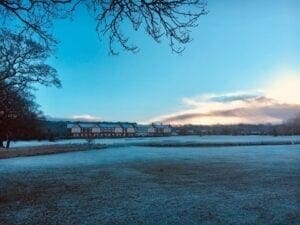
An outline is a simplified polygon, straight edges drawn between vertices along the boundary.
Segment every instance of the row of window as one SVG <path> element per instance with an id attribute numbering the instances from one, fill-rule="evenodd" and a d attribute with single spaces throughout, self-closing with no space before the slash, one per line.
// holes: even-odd
<path id="1" fill-rule="evenodd" d="M 134 136 L 134 134 L 130 134 L 116 133 L 97 133 L 93 134 L 87 133 L 75 133 L 71 135 L 74 137 L 117 137 Z"/>
<path id="2" fill-rule="evenodd" d="M 129 133 L 133 133 L 136 131 L 134 130 L 125 130 L 125 131 L 121 129 L 109 130 L 102 130 L 98 129 L 100 130 L 84 129 L 76 128 L 72 128 L 71 131 L 73 133 L 94 133 L 109 132 L 122 133 L 124 132 Z"/>

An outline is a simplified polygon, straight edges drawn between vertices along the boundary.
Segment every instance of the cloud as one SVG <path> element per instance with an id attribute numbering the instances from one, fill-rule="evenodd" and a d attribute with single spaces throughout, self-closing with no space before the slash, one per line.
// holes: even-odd
<path id="1" fill-rule="evenodd" d="M 46 118 L 47 120 L 52 121 L 84 121 L 89 122 L 100 121 L 101 119 L 101 118 L 88 114 L 85 114 L 81 115 L 74 115 L 70 117 L 55 117 L 47 115 Z"/>
<path id="2" fill-rule="evenodd" d="M 186 109 L 173 113 L 154 118 L 149 122 L 159 122 L 175 124 L 227 124 L 248 123 L 252 124 L 265 123 L 280 123 L 294 116 L 300 112 L 300 74 L 285 74 L 275 80 L 271 84 L 266 86 L 258 91 L 237 92 L 220 94 L 206 94 L 190 98 L 183 98 L 182 101 Z"/>
<path id="3" fill-rule="evenodd" d="M 88 114 L 85 114 L 81 115 L 75 115 L 71 117 L 72 120 L 83 121 L 92 121 L 90 122 L 95 121 L 99 121 L 100 119 L 101 118 Z"/>
<path id="4" fill-rule="evenodd" d="M 212 97 L 210 100 L 212 101 L 219 102 L 229 102 L 241 100 L 241 101 L 244 100 L 242 101 L 253 100 L 251 99 L 255 98 L 259 96 L 252 94 L 232 94 L 228 95 L 224 95 Z"/>

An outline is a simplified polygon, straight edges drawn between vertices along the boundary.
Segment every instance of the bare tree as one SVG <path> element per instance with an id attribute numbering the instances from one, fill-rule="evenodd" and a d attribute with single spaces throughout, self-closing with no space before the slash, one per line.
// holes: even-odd
<path id="1" fill-rule="evenodd" d="M 50 53 L 49 49 L 30 39 L 28 39 L 21 34 L 14 34 L 6 30 L 1 29 L 0 32 L 0 132 L 2 136 L 0 140 L 1 144 L 3 140 L 4 136 L 10 137 L 10 134 L 17 130 L 16 125 L 20 126 L 25 117 L 29 119 L 28 115 L 34 115 L 30 112 L 34 112 L 28 108 L 34 106 L 32 96 L 29 91 L 31 90 L 33 84 L 36 83 L 47 86 L 51 85 L 60 86 L 60 82 L 57 76 L 56 70 L 46 63 L 46 60 Z"/>
<path id="2" fill-rule="evenodd" d="M 28 39 L 21 34 L 15 34 L 6 30 L 2 29 L 0 32 L 0 81 L 4 87 L 11 86 L 22 90 L 30 87 L 30 85 L 34 83 L 38 83 L 47 86 L 52 85 L 59 86 L 61 85 L 59 80 L 57 77 L 57 73 L 55 69 L 46 63 L 46 60 L 49 56 L 51 52 L 46 48 L 35 41 Z"/>
<path id="3" fill-rule="evenodd" d="M 27 34 L 27 38 L 35 39 L 40 43 L 44 44 L 44 47 L 48 48 L 52 47 L 57 43 L 55 39 L 49 31 L 49 28 L 51 28 L 53 19 L 60 18 L 65 18 L 69 13 L 69 9 L 68 7 L 73 0 L 0 0 L 0 16 L 1 14 L 0 22 L 5 29 L 9 28 L 15 33 L 22 33 L 23 36 Z"/>
<path id="4" fill-rule="evenodd" d="M 2 16 L 0 20 L 5 27 L 12 26 L 18 29 L 22 32 L 36 37 L 48 47 L 56 43 L 55 39 L 49 32 L 53 19 L 71 17 L 73 12 L 79 4 L 87 7 L 89 11 L 93 13 L 96 23 L 96 29 L 99 35 L 108 35 L 110 52 L 113 54 L 117 53 L 115 44 L 119 44 L 123 49 L 134 52 L 138 50 L 137 46 L 130 43 L 124 28 L 128 28 L 127 24 L 131 24 L 133 30 L 138 30 L 142 27 L 148 35 L 150 35 L 156 42 L 160 42 L 163 36 L 167 37 L 172 50 L 176 52 L 182 52 L 184 49 L 184 45 L 190 41 L 190 29 L 196 26 L 199 17 L 206 14 L 206 3 L 202 0 L 47 0 L 43 1 L 39 0 L 2 0 L 0 3 L 0 13 Z"/>
<path id="5" fill-rule="evenodd" d="M 173 0 L 165 1 L 161 0 L 149 1 L 144 0 L 138 1 L 120 1 L 116 0 L 112 1 L 100 1 L 100 3 L 94 2 L 92 8 L 96 14 L 97 30 L 101 34 L 109 33 L 110 51 L 115 54 L 113 42 L 119 42 L 123 48 L 130 51 L 137 51 L 137 46 L 129 43 L 128 39 L 121 30 L 122 24 L 130 22 L 134 30 L 138 30 L 141 26 L 145 28 L 146 33 L 150 35 L 156 42 L 160 42 L 161 38 L 165 36 L 169 39 L 169 43 L 173 51 L 178 52 L 182 52 L 184 48 L 180 46 L 187 43 L 191 40 L 189 35 L 190 31 L 189 29 L 196 26 L 198 18 L 202 15 L 206 14 L 204 1 L 195 0 Z"/>
<path id="6" fill-rule="evenodd" d="M 28 134 L 33 134 L 35 130 L 39 128 L 39 119 L 42 115 L 34 101 L 34 96 L 27 91 L 21 91 L 13 87 L 6 87 L 6 90 L 9 94 L 9 98 L 6 98 L 0 105 L 0 148 L 3 147 L 3 141 L 6 140 L 6 148 L 10 148 L 10 141 L 17 137 L 25 136 Z"/>

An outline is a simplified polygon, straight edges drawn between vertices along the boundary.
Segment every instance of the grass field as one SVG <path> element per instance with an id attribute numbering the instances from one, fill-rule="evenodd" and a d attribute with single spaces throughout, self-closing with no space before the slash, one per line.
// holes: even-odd
<path id="1" fill-rule="evenodd" d="M 250 146 L 246 147 L 200 148 L 167 148 L 133 147 L 104 149 L 45 156 L 25 157 L 0 160 L 0 224 L 10 225 L 17 224 L 155 224 L 279 224 L 287 225 L 299 224 L 300 198 L 299 186 L 300 182 L 300 151 L 299 146 Z"/>

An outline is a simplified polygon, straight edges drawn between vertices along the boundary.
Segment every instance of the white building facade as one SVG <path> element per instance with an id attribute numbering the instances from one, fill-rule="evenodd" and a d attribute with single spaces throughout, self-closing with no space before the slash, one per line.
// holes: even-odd
<path id="1" fill-rule="evenodd" d="M 68 132 L 70 137 L 79 138 L 86 138 L 91 137 L 95 138 L 106 137 L 126 137 L 145 136 L 143 137 L 150 136 L 165 136 L 171 134 L 171 127 L 167 125 L 156 125 L 152 124 L 148 125 L 139 125 L 135 123 L 109 123 L 105 122 L 99 123 L 87 123 L 79 122 L 77 123 L 71 123 L 67 124 Z"/>

